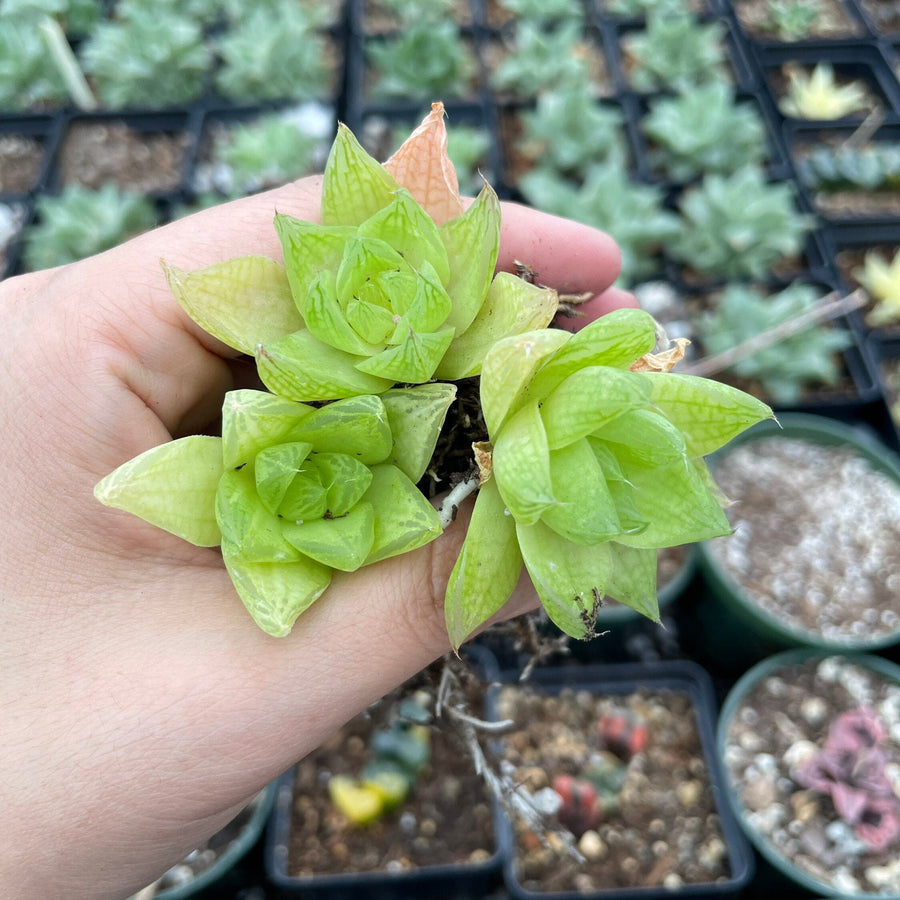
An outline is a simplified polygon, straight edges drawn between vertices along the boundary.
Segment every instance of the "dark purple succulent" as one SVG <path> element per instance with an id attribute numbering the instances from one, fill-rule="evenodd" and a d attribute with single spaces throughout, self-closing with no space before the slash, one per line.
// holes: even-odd
<path id="1" fill-rule="evenodd" d="M 858 836 L 873 850 L 882 850 L 891 845 L 900 835 L 900 801 L 894 793 L 885 771 L 887 757 L 884 747 L 887 735 L 883 722 L 870 707 L 860 707 L 839 715 L 832 723 L 822 751 L 801 765 L 796 774 L 796 780 L 804 787 L 828 794 L 841 818 L 854 827 Z"/>

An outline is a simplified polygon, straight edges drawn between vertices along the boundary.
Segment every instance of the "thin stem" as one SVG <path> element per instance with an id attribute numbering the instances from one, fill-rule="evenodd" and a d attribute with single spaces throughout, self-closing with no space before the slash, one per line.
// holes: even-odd
<path id="1" fill-rule="evenodd" d="M 86 79 L 59 23 L 49 16 L 44 16 L 38 26 L 49 53 L 66 86 L 68 92 L 74 104 L 83 111 L 95 111 L 99 105 L 88 84 Z"/>
<path id="2" fill-rule="evenodd" d="M 869 301 L 864 291 L 858 289 L 845 297 L 839 297 L 835 291 L 824 297 L 811 308 L 720 353 L 695 362 L 682 370 L 686 374 L 705 376 L 717 373 L 754 354 L 787 338 L 803 331 L 822 321 L 848 313 L 863 306 Z"/>
<path id="3" fill-rule="evenodd" d="M 476 475 L 457 484 L 446 496 L 437 509 L 442 529 L 446 529 L 455 519 L 459 506 L 465 498 L 471 495 L 479 488 L 480 478 Z"/>

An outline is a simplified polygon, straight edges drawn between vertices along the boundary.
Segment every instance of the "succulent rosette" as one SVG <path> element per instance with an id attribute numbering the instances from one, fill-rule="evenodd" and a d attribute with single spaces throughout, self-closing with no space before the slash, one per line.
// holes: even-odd
<path id="1" fill-rule="evenodd" d="M 255 356 L 261 381 L 275 394 L 302 402 L 339 399 L 361 394 L 381 394 L 397 383 L 418 384 L 434 379 L 454 380 L 478 374 L 486 350 L 499 338 L 547 326 L 558 308 L 556 293 L 494 270 L 499 249 L 500 203 L 488 184 L 466 210 L 459 194 L 456 173 L 447 156 L 442 104 L 434 104 L 431 114 L 383 166 L 366 153 L 348 128 L 340 125 L 325 168 L 320 224 L 277 213 L 274 223 L 283 248 L 284 265 L 262 257 L 239 257 L 189 274 L 171 266 L 166 269 L 169 285 L 182 306 L 203 328 L 227 344 Z"/>
<path id="2" fill-rule="evenodd" d="M 668 371 L 684 353 L 679 346 L 655 356 L 656 322 L 644 311 L 624 308 L 598 319 L 573 336 L 550 328 L 500 340 L 489 352 L 481 368 L 481 404 L 491 443 L 476 448 L 481 461 L 482 481 L 465 541 L 449 582 L 446 600 L 447 627 L 455 647 L 508 600 L 524 565 L 551 620 L 563 631 L 578 638 L 590 637 L 599 606 L 606 595 L 657 621 L 656 578 L 657 549 L 731 533 L 720 496 L 703 459 L 750 425 L 772 415 L 766 404 L 725 384 Z"/>
<path id="3" fill-rule="evenodd" d="M 287 635 L 298 615 L 326 590 L 334 570 L 350 571 L 422 546 L 442 533 L 437 512 L 416 487 L 430 459 L 448 407 L 457 392 L 450 384 L 430 384 L 344 399 L 318 408 L 256 390 L 237 390 L 225 395 L 221 437 L 192 435 L 156 447 L 122 465 L 96 485 L 95 494 L 104 504 L 128 511 L 198 546 L 221 546 L 226 567 L 243 602 L 261 629 L 275 636 Z"/>

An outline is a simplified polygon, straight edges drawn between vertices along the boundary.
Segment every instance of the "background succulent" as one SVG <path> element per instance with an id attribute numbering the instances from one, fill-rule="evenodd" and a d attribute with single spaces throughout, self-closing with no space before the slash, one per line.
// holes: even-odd
<path id="1" fill-rule="evenodd" d="M 66 188 L 58 195 L 45 194 L 39 197 L 35 207 L 37 220 L 26 232 L 24 246 L 24 261 L 29 270 L 43 269 L 79 260 L 117 245 L 128 238 L 155 226 L 157 217 L 153 204 L 144 196 L 120 190 L 114 183 L 108 183 L 95 190 L 76 185 Z"/>
<path id="2" fill-rule="evenodd" d="M 672 15 L 655 13 L 648 15 L 644 29 L 626 34 L 621 41 L 628 65 L 628 79 L 634 89 L 640 91 L 674 90 L 685 91 L 710 81 L 730 78 L 724 44 L 724 29 L 719 21 L 703 23 L 690 15 Z"/>
<path id="3" fill-rule="evenodd" d="M 516 146 L 517 151 L 544 168 L 552 168 L 564 175 L 584 176 L 592 165 L 607 162 L 625 164 L 628 154 L 624 130 L 624 117 L 620 108 L 604 104 L 597 99 L 585 82 L 569 88 L 547 91 L 539 95 L 534 109 L 522 113 L 523 130 Z"/>
<path id="4" fill-rule="evenodd" d="M 102 8 L 100 0 L 5 0 L 0 6 L 0 20 L 11 19 L 27 20 L 35 24 L 43 17 L 48 16 L 58 21 L 66 34 L 76 37 L 86 34 L 100 19 Z"/>
<path id="5" fill-rule="evenodd" d="M 431 101 L 436 96 L 461 96 L 467 92 L 469 82 L 475 72 L 475 61 L 471 51 L 463 40 L 458 27 L 451 19 L 434 23 L 420 20 L 409 25 L 400 33 L 384 38 L 368 38 L 365 44 L 366 59 L 376 72 L 372 90 L 374 95 L 382 98 L 399 97 Z"/>
<path id="6" fill-rule="evenodd" d="M 580 0 L 499 0 L 501 6 L 516 17 L 519 21 L 527 19 L 542 22 L 547 22 L 568 19 L 581 19 L 584 12 Z"/>
<path id="7" fill-rule="evenodd" d="M 249 6 L 235 27 L 225 31 L 216 42 L 216 50 L 222 62 L 215 76 L 215 89 L 226 98 L 241 101 L 254 101 L 285 98 L 296 99 L 319 99 L 328 92 L 330 76 L 326 38 L 316 30 L 319 18 L 304 11 L 305 7 L 282 0 L 276 4 Z"/>
<path id="8" fill-rule="evenodd" d="M 767 0 L 765 7 L 765 14 L 759 24 L 765 31 L 786 42 L 797 41 L 807 38 L 812 28 L 824 14 L 821 4 L 816 0 Z"/>
<path id="9" fill-rule="evenodd" d="M 687 14 L 691 11 L 688 0 L 603 0 L 602 7 L 612 15 L 623 18 L 642 18 L 656 14 L 674 15 Z"/>
<path id="10" fill-rule="evenodd" d="M 161 16 L 158 11 L 144 5 L 130 4 L 123 10 L 121 20 L 101 22 L 80 49 L 79 58 L 85 71 L 92 79 L 104 105 L 111 108 L 142 107 L 156 108 L 187 104 L 197 99 L 203 91 L 206 74 L 212 63 L 212 56 L 204 40 L 200 25 L 192 19 L 173 13 Z"/>
<path id="11" fill-rule="evenodd" d="M 811 71 L 801 66 L 795 65 L 786 66 L 787 90 L 779 102 L 779 109 L 785 116 L 811 120 L 835 120 L 870 107 L 871 100 L 862 82 L 854 80 L 841 84 L 836 80 L 833 68 L 829 63 L 821 62 L 815 65 Z"/>
<path id="12" fill-rule="evenodd" d="M 749 103 L 736 103 L 734 89 L 726 82 L 714 82 L 673 97 L 663 96 L 650 102 L 649 111 L 640 124 L 644 132 L 654 145 L 651 149 L 651 163 L 674 181 L 687 181 L 701 174 L 712 172 L 727 174 L 732 173 L 749 163 L 761 163 L 767 156 L 766 127 L 757 109 Z"/>
<path id="13" fill-rule="evenodd" d="M 900 143 L 885 141 L 875 141 L 861 146 L 846 142 L 834 147 L 820 142 L 795 156 L 795 164 L 798 176 L 803 184 L 814 189 L 832 190 L 850 188 L 869 190 L 883 188 L 895 190 L 900 187 Z"/>
<path id="14" fill-rule="evenodd" d="M 839 352 L 852 344 L 852 336 L 845 330 L 820 324 L 783 339 L 732 365 L 729 370 L 740 377 L 758 381 L 769 399 L 780 406 L 796 405 L 808 387 L 820 385 L 833 386 L 838 382 L 842 371 Z M 796 283 L 776 294 L 769 295 L 748 285 L 734 283 L 727 286 L 717 300 L 714 309 L 702 316 L 698 323 L 698 332 L 705 351 L 710 355 L 721 353 L 810 309 L 821 299 L 822 292 L 812 285 Z"/>
<path id="15" fill-rule="evenodd" d="M 482 369 L 481 404 L 491 443 L 483 449 L 491 456 L 490 473 L 482 483 L 462 550 L 449 582 L 445 606 L 449 634 L 454 647 L 503 605 L 516 585 L 523 561 L 547 614 L 561 630 L 575 637 L 590 637 L 600 602 L 606 594 L 656 620 L 656 549 L 731 532 L 702 459 L 745 428 L 771 413 L 764 404 L 722 384 L 661 371 L 632 371 L 657 342 L 654 319 L 640 310 L 619 310 L 598 319 L 573 336 L 549 329 L 499 341 L 489 352 Z M 713 418 L 700 410 L 717 409 Z"/>
<path id="16" fill-rule="evenodd" d="M 891 324 L 900 321 L 900 252 L 896 252 L 889 261 L 879 252 L 874 250 L 866 252 L 863 266 L 854 269 L 852 275 L 866 290 L 874 302 L 873 308 L 869 310 L 866 316 L 867 323 L 875 327 Z"/>
<path id="17" fill-rule="evenodd" d="M 508 52 L 493 72 L 492 83 L 496 90 L 510 92 L 521 98 L 533 97 L 545 90 L 561 90 L 583 85 L 588 79 L 588 64 L 582 47 L 582 25 L 577 21 L 564 21 L 549 30 L 543 23 L 532 20 L 518 21 L 507 45 Z"/>
<path id="18" fill-rule="evenodd" d="M 699 185 L 687 189 L 679 202 L 683 223 L 680 233 L 666 246 L 672 257 L 686 266 L 704 274 L 720 278 L 763 278 L 775 264 L 800 253 L 806 236 L 812 226 L 811 218 L 797 211 L 792 186 L 787 182 L 768 183 L 762 170 L 755 166 L 745 166 L 729 176 L 707 175 Z"/>
<path id="19" fill-rule="evenodd" d="M 25 17 L 0 13 L 0 108 L 16 111 L 25 110 L 59 103 L 67 98 L 67 90 L 62 77 L 47 50 L 45 43 L 35 25 Z"/>

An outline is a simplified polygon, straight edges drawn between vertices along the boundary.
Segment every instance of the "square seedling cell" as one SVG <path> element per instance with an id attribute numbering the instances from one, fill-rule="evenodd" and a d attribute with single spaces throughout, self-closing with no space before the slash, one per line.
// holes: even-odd
<path id="1" fill-rule="evenodd" d="M 765 82 L 776 110 L 786 119 L 860 122 L 873 114 L 889 114 L 900 110 L 900 87 L 878 47 L 864 42 L 816 47 L 798 46 L 791 48 L 762 48 L 759 55 Z M 823 105 L 818 101 L 807 110 L 801 86 L 817 76 L 826 80 L 833 77 L 833 85 L 825 85 L 829 99 L 848 101 Z M 819 99 L 824 93 L 820 85 L 815 92 Z M 798 86 L 791 97 L 791 80 Z"/>
<path id="2" fill-rule="evenodd" d="M 323 171 L 329 148 L 336 132 L 336 112 L 331 104 L 311 101 L 258 110 L 224 108 L 207 110 L 204 114 L 194 162 L 188 181 L 190 191 L 197 196 L 210 195 L 238 197 L 281 185 L 296 178 Z"/>
<path id="3" fill-rule="evenodd" d="M 864 35 L 865 28 L 855 10 L 842 0 L 797 0 L 789 4 L 779 3 L 772 0 L 734 0 L 734 12 L 739 28 L 748 39 L 762 45 L 796 44 L 801 42 L 850 39 Z"/>
<path id="4" fill-rule="evenodd" d="M 0 120 L 0 199 L 26 195 L 38 189 L 46 175 L 59 130 L 58 121 L 50 116 L 28 117 L 7 118 Z"/>
<path id="5" fill-rule="evenodd" d="M 51 180 L 53 190 L 75 185 L 95 189 L 111 182 L 123 190 L 157 197 L 178 191 L 185 176 L 193 143 L 187 114 L 147 114 L 125 115 L 109 115 L 73 116 L 67 124 L 56 152 Z"/>
<path id="6" fill-rule="evenodd" d="M 363 36 L 381 35 L 401 31 L 406 23 L 403 16 L 402 7 L 406 6 L 409 11 L 414 10 L 414 5 L 399 3 L 395 0 L 349 0 L 350 29 Z M 480 12 L 477 0 L 431 0 L 416 11 L 416 18 L 420 18 L 422 13 L 433 14 L 439 18 L 448 18 L 461 28 L 471 29 L 475 24 Z"/>
<path id="7" fill-rule="evenodd" d="M 594 7 L 600 20 L 611 23 L 640 25 L 645 21 L 648 14 L 659 8 L 669 9 L 677 7 L 698 18 L 710 18 L 717 12 L 715 0 L 680 0 L 679 4 L 672 0 L 594 0 Z"/>
<path id="8" fill-rule="evenodd" d="M 900 218 L 900 122 L 888 122 L 872 129 L 868 126 L 809 124 L 790 121 L 785 124 L 785 141 L 800 184 L 818 215 L 828 224 L 851 224 L 862 225 L 891 224 Z"/>
<path id="9" fill-rule="evenodd" d="M 895 3 L 884 0 L 855 0 L 866 23 L 873 34 L 883 38 L 896 38 L 900 33 L 900 9 Z"/>

